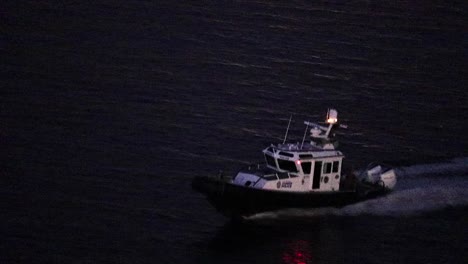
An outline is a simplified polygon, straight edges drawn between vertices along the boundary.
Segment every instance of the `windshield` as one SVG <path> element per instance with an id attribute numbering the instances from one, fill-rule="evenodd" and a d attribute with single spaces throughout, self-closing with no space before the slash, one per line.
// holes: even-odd
<path id="1" fill-rule="evenodd" d="M 268 165 L 273 167 L 276 168 L 277 166 L 275 160 L 272 156 L 265 154 L 265 160 Z"/>
<path id="2" fill-rule="evenodd" d="M 293 161 L 278 159 L 278 164 L 280 169 L 286 171 L 295 173 L 298 172 L 295 162 Z"/>

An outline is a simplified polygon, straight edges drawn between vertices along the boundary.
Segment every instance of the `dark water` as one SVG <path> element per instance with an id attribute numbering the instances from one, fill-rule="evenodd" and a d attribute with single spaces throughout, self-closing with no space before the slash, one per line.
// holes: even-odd
<path id="1" fill-rule="evenodd" d="M 0 104 L 0 263 L 462 263 L 467 260 L 468 150 L 467 28 L 468 6 L 466 1 L 251 1 L 178 3 L 154 1 L 3 1 L 0 10 L 0 67 L 1 77 Z M 322 119 L 328 107 L 337 107 L 342 122 L 350 127 L 341 134 L 341 148 L 347 155 L 347 162 L 358 167 L 372 161 L 385 161 L 399 169 L 398 189 L 390 196 L 340 209 L 302 210 L 292 209 L 253 216 L 242 226 L 234 225 L 215 212 L 201 196 L 190 189 L 190 181 L 196 175 L 216 174 L 220 169 L 229 172 L 261 158 L 261 148 L 282 138 L 290 113 L 294 115 L 289 140 L 300 141 L 303 133 L 302 120 Z"/>

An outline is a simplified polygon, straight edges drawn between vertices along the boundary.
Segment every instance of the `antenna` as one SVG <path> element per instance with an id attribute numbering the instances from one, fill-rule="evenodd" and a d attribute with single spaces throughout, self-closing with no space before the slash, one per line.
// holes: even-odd
<path id="1" fill-rule="evenodd" d="M 301 150 L 303 146 L 305 140 L 306 134 L 308 130 L 309 123 L 307 121 L 306 126 L 306 127 L 303 138 L 301 145 Z"/>
<path id="2" fill-rule="evenodd" d="M 287 138 L 288 133 L 290 125 L 292 119 L 292 115 L 291 113 L 290 118 L 288 124 L 288 125 L 285 135 L 283 142 L 283 144 L 284 144 Z"/>

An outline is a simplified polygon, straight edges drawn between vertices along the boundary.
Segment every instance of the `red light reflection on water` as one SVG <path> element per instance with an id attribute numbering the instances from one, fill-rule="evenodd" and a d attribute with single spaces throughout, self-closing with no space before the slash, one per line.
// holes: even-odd
<path id="1" fill-rule="evenodd" d="M 307 241 L 299 240 L 300 241 L 295 241 L 289 244 L 283 253 L 282 256 L 283 263 L 288 264 L 311 264 L 312 262 L 312 257 L 310 253 L 308 252 L 310 248 L 308 243 Z"/>

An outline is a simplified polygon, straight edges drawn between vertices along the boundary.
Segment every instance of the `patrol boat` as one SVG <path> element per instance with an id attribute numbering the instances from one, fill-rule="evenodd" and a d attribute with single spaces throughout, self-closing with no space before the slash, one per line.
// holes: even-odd
<path id="1" fill-rule="evenodd" d="M 288 208 L 302 208 L 339 207 L 384 195 L 393 189 L 396 183 L 396 175 L 393 169 L 379 164 L 371 164 L 359 173 L 345 172 L 342 165 L 344 156 L 342 152 L 336 149 L 338 145 L 335 135 L 336 128 L 346 126 L 338 124 L 338 112 L 334 109 L 328 109 L 325 125 L 304 121 L 306 127 L 302 143 L 285 143 L 291 121 L 290 117 L 284 141 L 276 145 L 272 144 L 263 150 L 265 161 L 241 170 L 233 177 L 228 177 L 221 175 L 214 177 L 198 176 L 193 179 L 192 184 L 193 189 L 205 195 L 210 203 L 223 214 L 234 219 L 245 217 L 258 213 Z M 310 141 L 305 143 L 306 131 L 310 132 Z"/>

